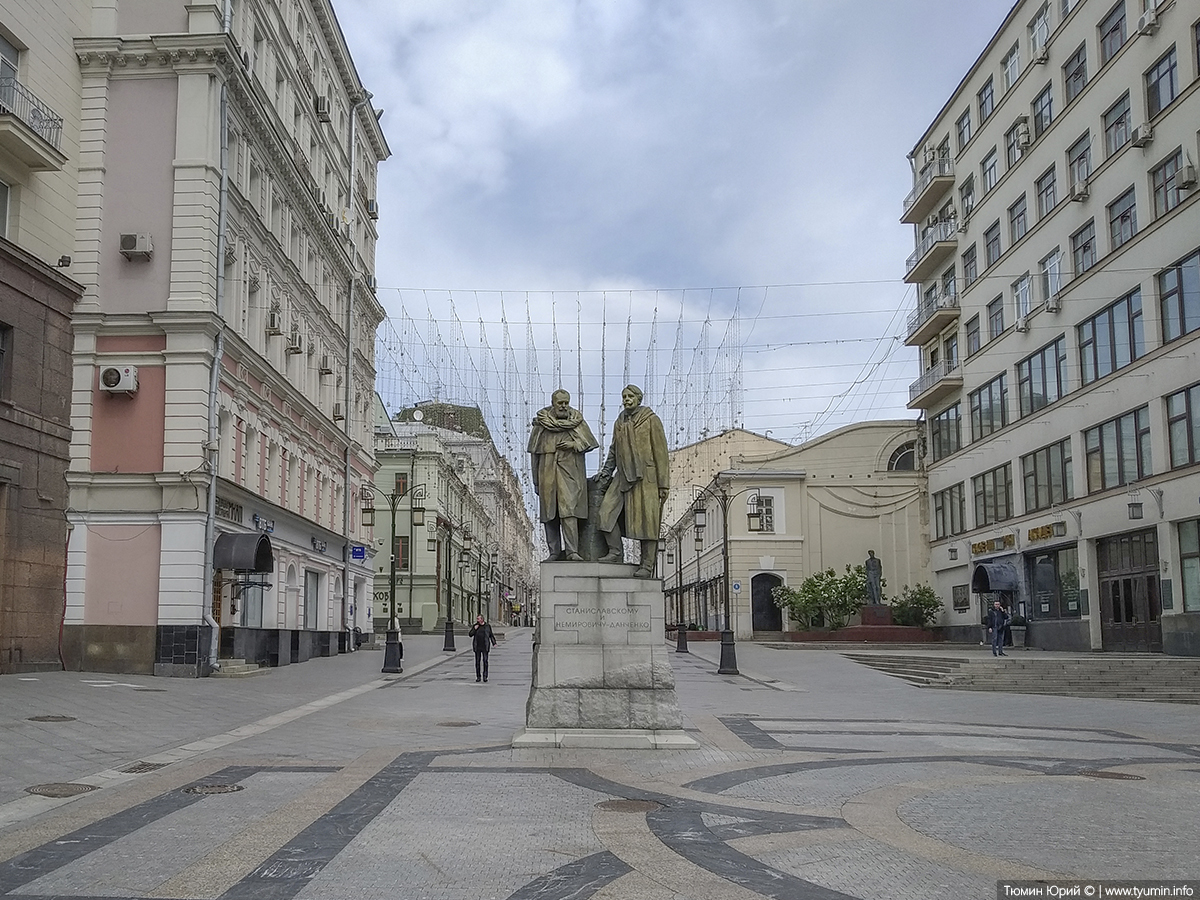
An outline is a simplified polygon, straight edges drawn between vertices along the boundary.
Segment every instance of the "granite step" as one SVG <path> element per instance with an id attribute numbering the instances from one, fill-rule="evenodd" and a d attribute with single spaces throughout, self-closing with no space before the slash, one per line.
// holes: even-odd
<path id="1" fill-rule="evenodd" d="M 212 672 L 209 677 L 222 677 L 226 678 L 247 677 L 268 673 L 269 669 L 253 663 L 248 663 L 243 659 L 223 659 L 218 660 L 220 668 Z"/>

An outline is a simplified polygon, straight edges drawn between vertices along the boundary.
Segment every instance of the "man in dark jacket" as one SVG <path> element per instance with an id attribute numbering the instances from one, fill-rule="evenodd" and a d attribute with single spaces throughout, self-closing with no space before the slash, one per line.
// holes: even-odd
<path id="1" fill-rule="evenodd" d="M 996 600 L 988 612 L 986 622 L 991 641 L 993 656 L 1006 656 L 1003 651 L 1006 628 L 1010 620 L 1009 614 L 1003 607 L 1000 601 Z"/>
<path id="2" fill-rule="evenodd" d="M 472 639 L 475 658 L 476 682 L 488 682 L 488 657 L 491 647 L 495 646 L 497 642 L 490 625 L 486 623 L 483 616 L 479 615 L 469 631 L 469 635 Z"/>

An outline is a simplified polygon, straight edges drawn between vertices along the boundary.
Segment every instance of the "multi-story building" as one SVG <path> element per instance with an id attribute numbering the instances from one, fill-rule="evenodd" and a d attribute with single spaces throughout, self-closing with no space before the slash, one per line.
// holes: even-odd
<path id="1" fill-rule="evenodd" d="M 86 3 L 51 2 L 5 4 L 0 11 L 0 673 L 58 668 L 65 560 L 67 491 L 64 475 L 70 455 L 71 336 L 70 317 L 83 288 L 71 278 L 75 230 L 75 200 L 79 153 L 80 79 L 71 41 L 91 13 Z"/>
<path id="2" fill-rule="evenodd" d="M 78 216 L 72 274 L 87 288 L 76 307 L 66 613 L 64 655 L 69 668 L 204 675 L 218 653 L 279 665 L 348 648 L 350 629 L 363 623 L 371 572 L 363 550 L 372 538 L 359 519 L 357 489 L 372 479 L 373 336 L 384 313 L 373 295 L 377 165 L 390 154 L 368 94 L 359 79 L 329 0 L 200 4 L 166 0 L 150 4 L 97 4 L 74 48 L 82 84 Z"/>
<path id="3" fill-rule="evenodd" d="M 384 631 L 392 615 L 393 584 L 396 616 L 402 628 L 429 632 L 443 630 L 448 612 L 454 625 L 465 624 L 481 613 L 490 621 L 507 622 L 530 611 L 534 578 L 532 527 L 515 473 L 496 449 L 479 408 L 430 401 L 402 410 L 391 420 L 378 400 L 374 450 L 379 464 L 374 502 L 376 545 L 372 613 L 376 630 Z M 393 508 L 395 519 L 394 557 L 387 551 L 391 539 Z"/>
<path id="4" fill-rule="evenodd" d="M 724 587 L 725 553 L 729 556 L 730 618 L 737 640 L 788 630 L 791 624 L 771 597 L 772 588 L 797 584 L 817 572 L 863 563 L 872 550 L 883 563 L 888 595 L 898 594 L 904 584 L 915 585 L 928 582 L 928 549 L 924 511 L 924 474 L 916 469 L 917 422 L 885 419 L 846 426 L 792 448 L 739 429 L 678 450 L 672 454 L 672 486 L 661 567 L 667 604 L 666 619 L 713 631 L 724 629 Z M 696 534 L 697 510 L 703 510 L 704 527 Z"/>
<path id="5" fill-rule="evenodd" d="M 922 375 L 910 388 L 910 407 L 924 412 L 935 586 L 948 605 L 949 633 L 976 640 L 982 607 L 998 597 L 1029 619 L 1028 641 L 1040 647 L 1200 654 L 1200 204 L 1196 173 L 1200 111 L 1200 23 L 1195 5 L 1165 0 L 1019 1 L 913 149 L 913 189 L 905 201 L 902 221 L 914 225 L 917 246 L 907 263 L 905 279 L 919 290 L 906 341 L 921 351 Z"/>

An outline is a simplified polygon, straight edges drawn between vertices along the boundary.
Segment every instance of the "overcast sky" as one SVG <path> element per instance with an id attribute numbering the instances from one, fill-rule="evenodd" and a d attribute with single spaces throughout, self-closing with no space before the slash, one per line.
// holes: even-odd
<path id="1" fill-rule="evenodd" d="M 606 395 L 608 423 L 617 409 L 628 340 L 632 381 L 646 381 L 651 322 L 658 308 L 653 375 L 646 401 L 662 411 L 677 398 L 662 395 L 673 353 L 691 373 L 690 384 L 716 404 L 725 360 L 699 355 L 701 321 L 710 318 L 710 350 L 716 350 L 740 299 L 741 329 L 725 345 L 743 345 L 744 426 L 791 442 L 859 419 L 915 416 L 906 407 L 908 384 L 918 376 L 914 352 L 902 346 L 904 319 L 913 306 L 913 291 L 901 281 L 914 236 L 897 220 L 912 180 L 906 156 L 1008 13 L 1006 0 L 334 0 L 362 82 L 371 90 L 393 155 L 380 169 L 377 293 L 397 328 L 417 329 L 426 348 L 404 362 L 423 373 L 403 376 L 404 403 L 452 392 L 445 373 L 430 375 L 421 353 L 436 354 L 429 318 L 463 371 L 459 391 L 471 392 L 472 364 L 491 385 L 489 400 L 496 405 L 505 367 L 500 302 L 512 331 L 508 386 L 526 383 L 526 291 L 538 349 L 536 393 L 548 392 L 557 380 L 576 390 L 578 369 L 585 369 L 585 413 L 595 421 L 599 394 Z M 676 426 L 677 442 L 697 438 L 700 424 Z M 480 318 L 485 321 L 491 362 L 480 349 Z M 603 315 L 606 379 L 598 382 Z M 552 372 L 556 322 L 562 375 Z M 455 316 L 463 322 L 461 349 L 454 349 Z"/>

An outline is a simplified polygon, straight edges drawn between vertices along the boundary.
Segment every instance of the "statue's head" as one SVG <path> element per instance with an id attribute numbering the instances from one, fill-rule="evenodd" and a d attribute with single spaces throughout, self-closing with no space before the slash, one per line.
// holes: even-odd
<path id="1" fill-rule="evenodd" d="M 552 393 L 551 400 L 551 405 L 557 418 L 567 418 L 569 415 L 571 397 L 568 391 L 560 388 Z"/>
<path id="2" fill-rule="evenodd" d="M 635 385 L 629 384 L 622 390 L 622 400 L 624 408 L 628 410 L 632 410 L 640 406 L 643 399 L 643 393 L 641 389 Z"/>

